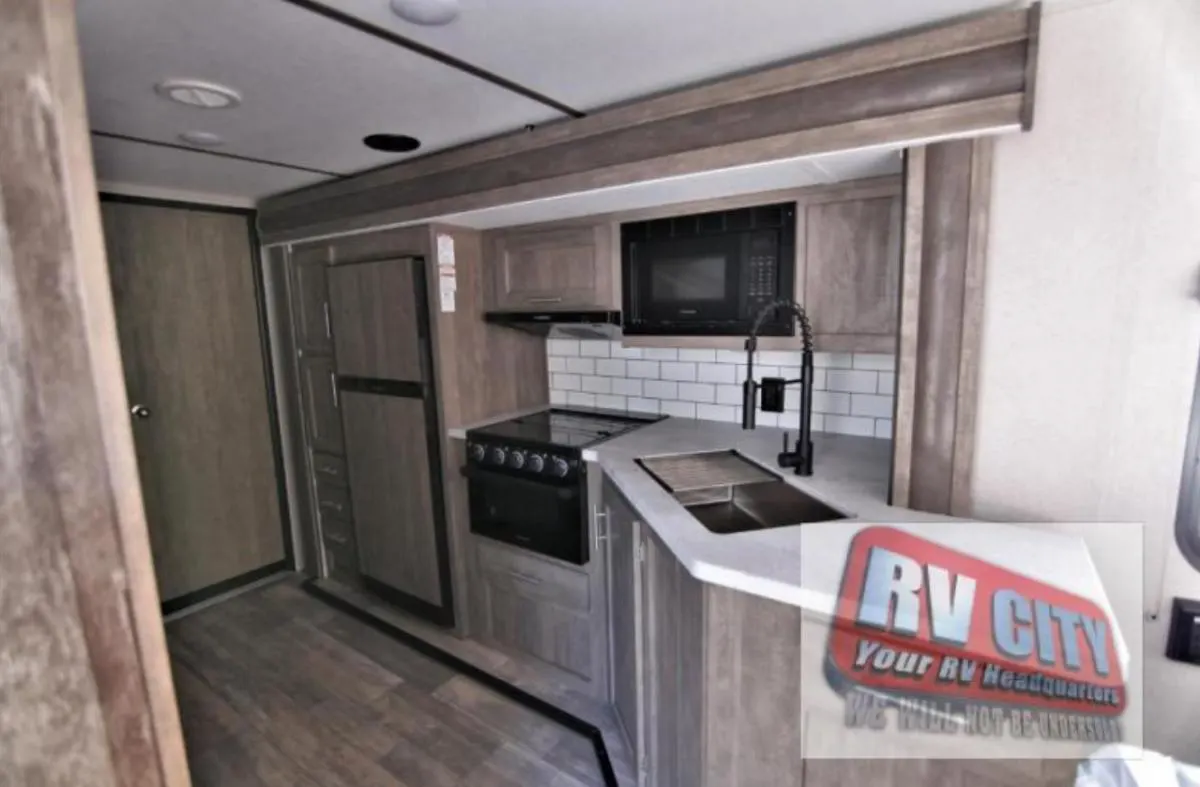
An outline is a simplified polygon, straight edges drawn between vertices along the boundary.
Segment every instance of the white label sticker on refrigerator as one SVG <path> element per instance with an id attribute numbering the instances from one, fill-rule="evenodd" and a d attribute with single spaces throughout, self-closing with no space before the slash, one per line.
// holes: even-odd
<path id="1" fill-rule="evenodd" d="M 438 234 L 436 239 L 437 251 L 438 277 L 440 300 L 440 307 L 442 312 L 451 312 L 455 311 L 456 276 L 454 242 L 451 236 L 444 234 Z"/>

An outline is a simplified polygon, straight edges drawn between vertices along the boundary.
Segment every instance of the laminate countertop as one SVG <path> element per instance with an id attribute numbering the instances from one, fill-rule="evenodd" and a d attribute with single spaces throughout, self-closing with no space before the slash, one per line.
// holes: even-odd
<path id="1" fill-rule="evenodd" d="M 738 424 L 670 417 L 583 450 L 583 459 L 600 468 L 681 564 L 698 580 L 824 613 L 833 613 L 845 559 L 855 534 L 872 525 L 893 526 L 969 554 L 1108 605 L 1088 549 L 1080 538 L 1047 530 L 1047 526 L 992 523 L 959 519 L 887 505 L 891 450 L 890 440 L 814 432 L 814 474 L 805 478 L 776 466 L 785 430 L 769 427 L 745 431 Z M 733 449 L 791 485 L 842 513 L 846 519 L 727 534 L 712 533 L 637 463 L 637 459 Z M 451 437 L 465 438 L 465 429 L 451 430 Z"/>

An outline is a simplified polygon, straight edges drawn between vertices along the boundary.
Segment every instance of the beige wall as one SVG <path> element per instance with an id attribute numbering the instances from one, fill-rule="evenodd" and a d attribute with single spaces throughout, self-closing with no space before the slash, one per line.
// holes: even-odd
<path id="1" fill-rule="evenodd" d="M 1200 573 L 1184 562 L 1173 541 L 1174 519 L 1191 395 L 1200 349 L 1200 14 L 1197 0 L 1051 1 L 1044 19 L 1035 128 L 1030 134 L 1007 137 L 998 142 L 987 291 L 974 497 L 978 517 L 1139 522 L 1146 523 L 1146 609 L 1151 613 L 1166 609 L 1172 596 L 1200 597 Z M 1146 745 L 1184 759 L 1200 763 L 1200 669 L 1163 660 L 1166 616 L 1146 626 Z M 1100 554 L 1096 562 L 1109 569 L 1113 584 L 1136 584 L 1137 571 L 1121 572 L 1124 555 Z"/>

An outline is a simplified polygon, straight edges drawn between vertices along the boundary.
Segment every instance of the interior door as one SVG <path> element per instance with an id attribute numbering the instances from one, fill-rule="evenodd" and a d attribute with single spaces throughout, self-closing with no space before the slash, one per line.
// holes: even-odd
<path id="1" fill-rule="evenodd" d="M 284 565 L 285 550 L 259 329 L 248 216 L 240 214 L 104 201 L 102 211 L 127 392 L 134 409 L 134 434 L 159 593 L 166 603 L 248 574 Z"/>
<path id="2" fill-rule="evenodd" d="M 354 512 L 360 569 L 365 586 L 390 602 L 447 626 L 454 622 L 449 577 L 449 555 L 441 485 L 437 410 L 430 375 L 429 321 L 422 260 L 402 258 L 335 266 L 328 271 L 337 376 L 352 508 Z"/>

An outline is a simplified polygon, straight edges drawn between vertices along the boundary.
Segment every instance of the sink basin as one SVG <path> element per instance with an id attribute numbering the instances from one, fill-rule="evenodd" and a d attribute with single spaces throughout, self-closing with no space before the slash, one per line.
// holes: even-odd
<path id="1" fill-rule="evenodd" d="M 726 534 L 776 527 L 847 519 L 844 514 L 781 480 L 778 475 L 747 459 L 735 451 L 718 451 L 694 454 L 656 457 L 639 459 L 638 464 L 679 501 L 702 524 L 713 533 Z"/>
<path id="2" fill-rule="evenodd" d="M 681 493 L 676 496 L 689 512 L 709 530 L 715 533 L 724 534 L 791 525 L 839 520 L 847 517 L 829 506 L 780 480 L 693 492 Z"/>

